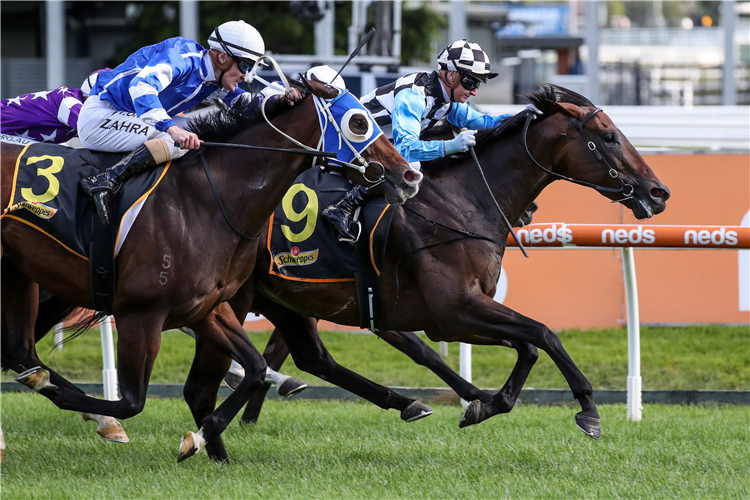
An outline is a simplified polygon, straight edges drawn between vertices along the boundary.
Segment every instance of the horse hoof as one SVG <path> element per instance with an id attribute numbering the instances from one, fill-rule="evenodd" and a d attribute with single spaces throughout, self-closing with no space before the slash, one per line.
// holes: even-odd
<path id="1" fill-rule="evenodd" d="M 97 429 L 97 434 L 104 440 L 126 444 L 129 443 L 129 439 L 122 426 L 119 422 L 114 425 L 101 429 Z"/>
<path id="2" fill-rule="evenodd" d="M 426 417 L 432 414 L 433 410 L 426 405 L 418 401 L 414 401 L 404 409 L 401 413 L 401 419 L 407 422 L 412 422 Z"/>
<path id="3" fill-rule="evenodd" d="M 308 387 L 307 385 L 301 381 L 295 378 L 290 376 L 281 384 L 277 387 L 277 393 L 281 396 L 289 398 L 299 393 Z"/>
<path id="4" fill-rule="evenodd" d="M 480 411 L 482 406 L 482 402 L 478 400 L 473 400 L 467 407 L 464 411 L 460 419 L 459 424 L 459 428 L 464 428 L 481 422 L 480 415 Z"/>
<path id="5" fill-rule="evenodd" d="M 18 382 L 28 387 L 38 393 L 42 389 L 49 386 L 54 387 L 49 381 L 50 379 L 50 372 L 38 366 L 25 371 L 18 375 L 15 379 Z"/>
<path id="6" fill-rule="evenodd" d="M 206 441 L 200 433 L 193 433 L 192 431 L 188 431 L 182 438 L 181 440 L 177 462 L 179 463 L 193 456 L 205 446 Z"/>
<path id="7" fill-rule="evenodd" d="M 575 415 L 575 418 L 577 427 L 583 432 L 590 437 L 597 440 L 601 438 L 600 418 L 586 415 L 581 412 Z"/>

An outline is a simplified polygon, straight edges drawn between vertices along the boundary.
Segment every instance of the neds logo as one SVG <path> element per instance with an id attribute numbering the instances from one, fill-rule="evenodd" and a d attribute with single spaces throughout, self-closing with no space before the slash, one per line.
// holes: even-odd
<path id="1" fill-rule="evenodd" d="M 694 230 L 689 230 L 684 233 L 684 240 L 685 244 L 696 244 L 707 245 L 712 244 L 719 245 L 723 244 L 732 245 L 737 245 L 738 241 L 738 232 L 730 230 L 728 232 L 723 226 L 719 229 L 714 231 L 702 230 L 698 231 Z"/>
<path id="2" fill-rule="evenodd" d="M 521 229 L 516 232 L 519 239 L 523 243 L 532 245 L 544 242 L 549 243 L 559 242 L 565 245 L 569 244 L 573 241 L 572 231 L 563 223 L 559 228 L 555 223 L 546 229 L 534 228 L 530 230 L 526 229 Z"/>
<path id="3" fill-rule="evenodd" d="M 637 244 L 641 243 L 648 244 L 653 244 L 655 241 L 655 234 L 653 229 L 643 229 L 640 225 L 635 229 L 628 230 L 624 229 L 606 229 L 602 231 L 602 243 L 614 243 L 623 244 L 628 243 Z"/>

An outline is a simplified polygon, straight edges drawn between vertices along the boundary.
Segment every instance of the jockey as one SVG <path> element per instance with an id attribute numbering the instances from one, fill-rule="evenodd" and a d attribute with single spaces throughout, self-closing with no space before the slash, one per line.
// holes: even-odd
<path id="1" fill-rule="evenodd" d="M 100 217 L 105 224 L 109 224 L 108 209 L 109 194 L 117 189 L 121 183 L 136 174 L 172 159 L 181 157 L 191 149 L 198 149 L 201 142 L 196 135 L 178 126 L 173 117 L 207 99 L 219 99 L 230 106 L 245 98 L 246 92 L 237 86 L 265 51 L 264 40 L 254 27 L 242 21 L 230 21 L 218 26 L 208 38 L 209 50 L 189 39 L 177 37 L 138 50 L 113 70 L 101 74 L 81 111 L 78 126 L 78 135 L 84 147 L 107 152 L 132 152 L 105 172 L 81 180 L 82 189 L 92 197 Z"/>
<path id="2" fill-rule="evenodd" d="M 92 84 L 96 81 L 98 74 L 110 68 L 94 71 L 84 82 L 80 89 L 71 89 L 64 86 L 53 90 L 27 94 L 4 100 L 0 102 L 0 113 L 2 117 L 0 124 L 0 133 L 39 142 L 58 143 L 63 143 L 77 136 L 77 125 L 80 111 L 91 90 Z"/>
<path id="3" fill-rule="evenodd" d="M 512 115 L 489 116 L 474 110 L 466 102 L 469 97 L 476 95 L 478 87 L 499 74 L 490 71 L 489 58 L 479 45 L 465 40 L 459 40 L 442 50 L 437 59 L 438 70 L 428 73 L 415 73 L 400 78 L 392 83 L 376 89 L 360 99 L 399 152 L 415 169 L 420 170 L 419 162 L 436 159 L 466 151 L 475 144 L 475 135 L 477 130 L 496 127 Z M 352 217 L 357 207 L 365 205 L 369 198 L 367 189 L 357 185 L 341 201 L 323 210 L 322 215 L 331 222 L 342 235 L 341 240 L 353 242 L 358 238 L 351 230 Z M 445 141 L 420 141 L 420 133 L 444 117 L 451 124 L 463 130 L 453 139 Z"/>

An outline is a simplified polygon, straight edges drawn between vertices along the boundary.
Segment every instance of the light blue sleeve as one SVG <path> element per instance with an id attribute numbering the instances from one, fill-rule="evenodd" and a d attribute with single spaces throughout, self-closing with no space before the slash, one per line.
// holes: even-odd
<path id="1" fill-rule="evenodd" d="M 466 103 L 454 103 L 451 110 L 446 117 L 448 121 L 459 128 L 466 128 L 472 130 L 479 130 L 493 128 L 499 125 L 513 115 L 508 114 L 495 117 L 481 113 L 473 109 Z"/>
<path id="2" fill-rule="evenodd" d="M 426 107 L 426 103 L 423 97 L 410 89 L 404 89 L 396 94 L 394 102 L 394 109 L 392 115 L 392 128 L 394 145 L 399 153 L 408 161 L 426 161 L 444 157 L 443 141 L 423 141 L 419 139 L 421 128 L 421 123 Z"/>
<path id="3" fill-rule="evenodd" d="M 136 113 L 145 123 L 154 126 L 157 130 L 164 131 L 171 126 L 176 124 L 167 113 L 159 99 L 159 95 L 174 79 L 178 78 L 185 69 L 186 64 L 180 53 L 173 48 L 159 54 L 148 62 L 148 66 L 144 67 L 131 81 L 129 85 L 129 92 L 132 99 Z"/>

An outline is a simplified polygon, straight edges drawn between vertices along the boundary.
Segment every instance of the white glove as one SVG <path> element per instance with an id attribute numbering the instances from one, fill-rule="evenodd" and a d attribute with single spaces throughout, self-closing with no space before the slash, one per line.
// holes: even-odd
<path id="1" fill-rule="evenodd" d="M 526 113 L 524 112 L 530 111 L 534 113 L 532 117 L 532 119 L 536 119 L 538 115 L 539 116 L 543 116 L 543 112 L 539 110 L 536 106 L 532 104 L 528 104 L 521 112 L 522 113 Z"/>
<path id="2" fill-rule="evenodd" d="M 468 151 L 468 149 L 476 144 L 475 134 L 478 131 L 474 130 L 462 130 L 453 140 L 444 141 L 444 152 L 446 156 L 449 156 L 456 153 Z"/>

